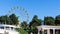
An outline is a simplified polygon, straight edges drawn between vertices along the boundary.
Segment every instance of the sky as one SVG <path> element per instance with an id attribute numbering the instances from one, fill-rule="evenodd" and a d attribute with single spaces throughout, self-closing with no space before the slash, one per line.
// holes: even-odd
<path id="1" fill-rule="evenodd" d="M 55 18 L 57 15 L 60 15 L 60 0 L 0 0 L 0 16 L 5 15 L 8 13 L 9 10 L 13 7 L 15 6 L 21 6 L 24 7 L 28 12 L 29 13 L 29 16 L 30 18 L 29 18 L 29 21 L 31 21 L 34 15 L 37 15 L 39 19 L 42 19 L 43 20 L 44 19 L 44 16 L 51 16 Z M 19 13 L 19 11 L 16 10 L 15 12 L 17 15 L 20 15 L 20 19 L 22 21 L 27 19 L 25 17 L 26 17 L 25 14 L 23 12 L 20 12 L 20 14 L 18 14 Z M 25 16 L 25 17 L 24 17 Z"/>

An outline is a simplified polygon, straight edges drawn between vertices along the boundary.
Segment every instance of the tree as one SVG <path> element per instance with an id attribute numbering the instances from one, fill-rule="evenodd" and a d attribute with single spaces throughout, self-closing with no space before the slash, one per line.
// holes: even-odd
<path id="1" fill-rule="evenodd" d="M 42 20 L 37 18 L 39 17 L 36 15 L 35 15 L 30 23 L 30 26 L 37 26 L 41 25 Z"/>
<path id="2" fill-rule="evenodd" d="M 29 26 L 26 21 L 24 21 L 21 23 L 21 27 L 26 31 L 29 32 Z"/>
<path id="3" fill-rule="evenodd" d="M 18 18 L 15 14 L 12 14 L 8 17 L 7 15 L 3 16 L 0 16 L 0 24 L 7 24 L 14 25 L 18 25 L 19 24 L 18 21 L 19 23 Z"/>
<path id="4" fill-rule="evenodd" d="M 4 16 L 0 16 L 0 23 L 1 25 L 4 21 L 5 23 L 5 20 Z"/>
<path id="5" fill-rule="evenodd" d="M 60 15 L 59 15 L 55 17 L 55 23 L 56 25 L 60 25 Z"/>
<path id="6" fill-rule="evenodd" d="M 40 18 L 39 20 L 37 15 L 35 15 L 29 25 L 31 31 L 29 32 L 34 32 L 32 33 L 37 34 L 37 31 L 36 26 L 40 26 L 42 21 Z"/>
<path id="7" fill-rule="evenodd" d="M 19 18 L 15 16 L 17 15 L 13 14 L 8 17 L 11 19 L 11 23 L 9 24 L 18 25 L 19 24 L 18 21 L 19 23 L 18 19 Z"/>
<path id="8" fill-rule="evenodd" d="M 4 17 L 5 22 L 4 20 L 5 23 L 6 21 L 6 24 L 10 24 L 11 20 L 10 19 L 6 14 Z"/>
<path id="9" fill-rule="evenodd" d="M 54 18 L 52 17 L 44 17 L 44 21 L 45 25 L 55 25 L 54 20 Z"/>
<path id="10" fill-rule="evenodd" d="M 0 19 L 0 24 L 10 24 L 10 20 L 8 16 L 6 14 L 5 16 L 1 16 Z"/>
<path id="11" fill-rule="evenodd" d="M 24 21 L 21 23 L 21 27 L 25 29 L 27 26 L 28 25 L 26 21 Z"/>

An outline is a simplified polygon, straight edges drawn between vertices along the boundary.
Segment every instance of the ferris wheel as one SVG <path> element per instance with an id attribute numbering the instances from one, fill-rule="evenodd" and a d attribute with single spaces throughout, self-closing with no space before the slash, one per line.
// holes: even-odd
<path id="1" fill-rule="evenodd" d="M 16 6 L 11 8 L 12 8 L 9 10 L 7 15 L 9 16 L 10 15 L 14 12 L 17 13 L 18 16 L 18 12 L 20 14 L 20 20 L 21 18 L 26 20 L 26 21 L 29 22 L 29 14 L 28 11 L 26 9 L 20 6 Z M 22 17 L 24 17 L 24 18 L 22 18 Z M 24 15 L 21 15 L 24 14 Z M 21 14 L 21 13 L 23 13 Z M 23 16 L 21 17 L 21 16 Z M 23 21 L 25 21 L 23 20 Z M 25 18 L 26 18 L 26 19 Z"/>

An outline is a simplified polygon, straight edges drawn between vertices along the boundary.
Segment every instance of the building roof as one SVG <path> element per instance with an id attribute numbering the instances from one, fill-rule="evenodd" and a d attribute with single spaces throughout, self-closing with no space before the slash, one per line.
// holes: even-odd
<path id="1" fill-rule="evenodd" d="M 0 23 L 0 27 L 5 26 L 3 27 L 8 27 L 19 28 L 17 26 L 13 25 L 1 24 Z"/>
<path id="2" fill-rule="evenodd" d="M 38 31 L 39 30 L 44 29 L 60 29 L 60 26 L 56 26 L 48 25 L 40 25 L 42 26 L 37 26 Z"/>

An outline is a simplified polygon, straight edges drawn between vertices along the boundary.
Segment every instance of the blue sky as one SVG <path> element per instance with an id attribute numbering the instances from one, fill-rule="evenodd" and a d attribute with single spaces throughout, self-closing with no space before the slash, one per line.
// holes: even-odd
<path id="1" fill-rule="evenodd" d="M 8 13 L 9 9 L 10 9 L 15 6 L 21 6 L 25 8 L 27 10 L 28 10 L 30 18 L 29 19 L 30 22 L 31 20 L 32 19 L 34 15 L 38 15 L 39 20 L 40 19 L 44 19 L 44 16 L 50 16 L 54 17 L 58 15 L 60 15 L 60 0 L 0 0 L 0 16 L 5 15 Z M 26 20 L 24 16 L 26 14 L 23 15 L 23 11 L 22 13 L 21 11 L 22 14 L 19 14 L 22 15 L 22 17 L 20 16 L 22 18 L 21 21 Z M 16 11 L 15 14 L 16 12 L 18 16 L 19 15 Z M 23 18 L 24 18 L 24 19 L 23 20 Z"/>

